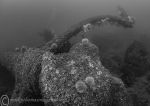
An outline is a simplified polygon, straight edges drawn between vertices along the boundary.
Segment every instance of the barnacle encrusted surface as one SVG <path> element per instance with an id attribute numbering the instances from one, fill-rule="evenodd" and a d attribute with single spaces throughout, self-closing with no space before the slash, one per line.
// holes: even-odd
<path id="1" fill-rule="evenodd" d="M 98 53 L 99 51 L 97 47 L 86 39 L 83 39 L 82 42 L 78 43 L 71 48 L 69 53 L 64 53 L 59 55 L 55 55 L 50 52 L 46 52 L 43 56 L 42 61 L 42 69 L 39 80 L 43 96 L 46 101 L 45 104 L 49 104 L 49 102 L 51 102 L 56 106 L 88 106 L 113 106 L 111 105 L 118 106 L 128 106 L 127 95 L 127 93 L 121 80 L 111 76 L 109 72 L 102 65 L 99 58 Z"/>
<path id="2" fill-rule="evenodd" d="M 15 88 L 11 97 L 10 104 L 8 105 L 13 106 L 26 106 L 33 105 L 33 104 L 37 106 L 42 106 L 39 100 L 37 100 L 42 98 L 40 94 L 39 83 L 38 81 L 40 72 L 41 72 L 41 66 L 42 54 L 45 52 L 39 49 L 32 49 L 30 48 L 25 51 L 26 52 L 16 54 L 14 58 L 15 58 L 14 62 L 13 62 L 14 64 L 12 68 L 15 74 Z M 37 101 L 34 100 L 36 99 Z"/>

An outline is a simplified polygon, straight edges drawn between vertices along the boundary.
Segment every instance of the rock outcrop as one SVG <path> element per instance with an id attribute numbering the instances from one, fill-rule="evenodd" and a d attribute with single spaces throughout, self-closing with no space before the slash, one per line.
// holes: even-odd
<path id="1" fill-rule="evenodd" d="M 82 42 L 81 42 L 77 44 L 72 47 L 69 53 L 59 54 L 61 55 L 55 55 L 49 52 L 44 53 L 43 55 L 42 66 L 42 70 L 40 76 L 40 85 L 45 103 L 50 106 L 52 101 L 54 106 L 78 106 L 76 105 L 83 106 L 129 106 L 131 105 L 128 99 L 128 94 L 121 79 L 115 77 L 110 74 L 108 70 L 103 67 L 99 58 L 99 49 L 93 44 L 86 39 L 83 39 Z"/>
<path id="2" fill-rule="evenodd" d="M 127 16 L 123 16 L 116 17 L 118 16 L 105 15 L 107 16 L 99 16 L 90 18 L 82 21 L 78 24 L 68 30 L 59 37 L 54 39 L 43 46 L 38 48 L 22 48 L 21 51 L 18 49 L 13 53 L 8 53 L 1 56 L 0 62 L 9 70 L 14 73 L 15 79 L 15 88 L 11 97 L 10 105 L 15 106 L 44 106 L 45 104 L 51 106 L 77 106 L 75 105 L 82 106 L 129 106 L 133 104 L 130 104 L 128 94 L 121 79 L 115 77 L 110 74 L 108 70 L 103 67 L 100 60 L 98 55 L 99 50 L 98 50 L 97 46 L 92 43 L 87 39 L 82 39 L 82 41 L 72 46 L 69 41 L 72 37 L 78 34 L 82 34 L 84 38 L 84 34 L 92 30 L 96 26 L 100 26 L 106 23 L 108 23 L 112 25 L 116 25 L 121 26 L 127 28 L 133 28 L 134 22 L 131 17 Z"/>

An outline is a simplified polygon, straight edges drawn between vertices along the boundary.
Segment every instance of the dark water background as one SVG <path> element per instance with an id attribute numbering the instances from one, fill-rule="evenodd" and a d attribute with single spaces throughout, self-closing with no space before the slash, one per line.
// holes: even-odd
<path id="1" fill-rule="evenodd" d="M 132 39 L 134 38 L 138 39 L 140 34 L 141 35 L 148 35 L 149 38 L 150 36 L 150 32 L 149 28 L 150 24 L 149 18 L 150 20 L 150 6 L 149 8 L 150 1 L 148 0 L 0 0 L 0 50 L 5 50 L 10 49 L 24 45 L 31 46 L 36 46 L 41 44 L 42 40 L 42 38 L 37 34 L 47 28 L 49 28 L 53 29 L 56 33 L 56 34 L 60 34 L 63 32 L 72 25 L 82 20 L 93 16 L 106 14 L 117 15 L 117 6 L 120 5 L 127 10 L 129 14 L 130 14 L 136 18 L 136 23 L 135 28 L 127 30 L 116 28 L 108 27 L 101 29 L 93 34 L 89 34 L 94 38 L 98 36 L 108 36 L 106 35 L 118 36 L 117 38 L 123 41 L 124 41 L 125 38 L 127 41 Z"/>
<path id="2" fill-rule="evenodd" d="M 134 85 L 132 89 L 133 91 L 137 91 L 137 98 L 140 97 L 140 98 L 135 100 L 135 106 L 148 106 L 143 104 L 137 105 L 140 100 L 149 100 L 149 104 L 150 106 L 150 70 L 150 52 L 149 55 L 149 62 L 147 62 L 147 57 L 142 55 L 144 50 L 139 43 L 135 43 L 135 48 L 133 44 L 133 50 L 127 52 L 127 57 L 129 54 L 129 58 L 124 58 L 126 50 L 129 46 L 134 40 L 139 40 L 143 42 L 148 50 L 150 51 L 150 5 L 150 0 L 0 0 L 0 53 L 6 50 L 14 50 L 14 48 L 24 45 L 31 47 L 39 46 L 44 42 L 42 37 L 38 33 L 48 29 L 52 29 L 58 35 L 64 32 L 71 26 L 87 18 L 99 15 L 118 15 L 117 5 L 119 5 L 125 9 L 130 15 L 135 17 L 136 23 L 133 29 L 127 29 L 121 28 L 114 26 L 104 26 L 97 29 L 87 34 L 91 41 L 99 47 L 101 60 L 104 66 L 110 70 L 111 72 L 115 71 L 118 75 L 122 74 L 121 78 L 127 83 L 132 81 Z M 11 73 L 4 67 L 0 66 L 0 95 L 8 92 L 13 90 L 15 80 Z M 139 80 L 134 84 L 134 79 L 142 78 L 136 75 L 136 73 L 144 73 L 142 77 L 146 78 L 149 82 L 143 83 L 145 80 Z M 131 62 L 132 64 L 136 63 L 136 66 L 129 67 L 128 61 Z M 145 88 L 148 87 L 147 91 L 140 90 Z M 146 60 L 147 64 L 145 64 L 143 60 Z M 130 59 L 130 56 L 136 59 Z M 141 60 L 137 61 L 135 60 L 140 58 Z M 125 80 L 128 79 L 128 75 L 131 80 Z M 122 61 L 123 59 L 127 61 L 128 62 Z M 143 50 L 141 54 L 141 50 Z"/>

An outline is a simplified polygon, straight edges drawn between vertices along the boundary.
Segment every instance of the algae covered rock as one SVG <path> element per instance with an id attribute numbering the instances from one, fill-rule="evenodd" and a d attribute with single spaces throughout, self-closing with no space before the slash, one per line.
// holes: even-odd
<path id="1" fill-rule="evenodd" d="M 55 55 L 51 52 L 47 52 L 43 54 L 42 63 L 42 69 L 39 80 L 42 94 L 43 94 L 43 98 L 46 104 L 50 106 L 51 106 L 52 102 L 54 106 L 78 106 L 126 106 L 130 105 L 127 92 L 121 79 L 115 77 L 110 74 L 108 70 L 103 67 L 99 58 L 98 53 L 99 51 L 97 47 L 89 41 L 87 39 L 83 39 L 82 42 L 78 43 L 71 48 L 69 53 L 59 54 L 61 55 Z"/>
<path id="2" fill-rule="evenodd" d="M 101 15 L 100 16 L 92 17 L 82 21 L 70 28 L 66 31 L 59 37 L 54 38 L 41 47 L 37 48 L 29 48 L 23 47 L 20 49 L 16 48 L 16 52 L 6 54 L 0 57 L 0 63 L 3 63 L 6 68 L 10 71 L 14 73 L 15 81 L 14 89 L 11 98 L 10 105 L 17 106 L 45 106 L 43 105 L 56 106 L 126 106 L 130 105 L 128 94 L 121 79 L 115 77 L 111 75 L 107 69 L 105 69 L 101 63 L 98 53 L 99 51 L 96 45 L 95 45 L 85 38 L 80 42 L 72 46 L 69 41 L 71 38 L 80 34 L 84 36 L 89 31 L 93 30 L 93 28 L 101 26 L 108 23 L 111 25 L 121 26 L 125 28 L 132 28 L 134 24 L 134 20 L 128 15 L 123 16 Z M 125 13 L 124 12 L 121 8 L 121 12 Z M 16 100 L 18 101 L 11 101 Z"/>

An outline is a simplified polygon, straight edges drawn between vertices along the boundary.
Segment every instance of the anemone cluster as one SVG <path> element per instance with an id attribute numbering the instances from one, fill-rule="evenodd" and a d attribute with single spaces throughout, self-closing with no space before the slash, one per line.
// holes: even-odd
<path id="1" fill-rule="evenodd" d="M 123 82 L 118 78 L 113 77 L 109 72 L 109 71 L 104 68 L 101 63 L 98 55 L 99 49 L 86 38 L 80 42 L 76 44 L 72 47 L 68 53 L 64 53 L 57 55 L 55 55 L 47 51 L 44 55 L 43 53 L 42 68 L 39 80 L 41 89 L 44 99 L 44 100 L 48 100 L 45 103 L 46 105 L 51 103 L 52 101 L 54 105 L 59 106 L 67 106 L 65 105 L 74 106 L 78 105 L 83 106 L 101 106 L 105 105 L 110 106 L 108 105 L 123 106 L 128 106 L 129 101 L 127 100 L 128 96 L 128 95 L 124 86 Z"/>

